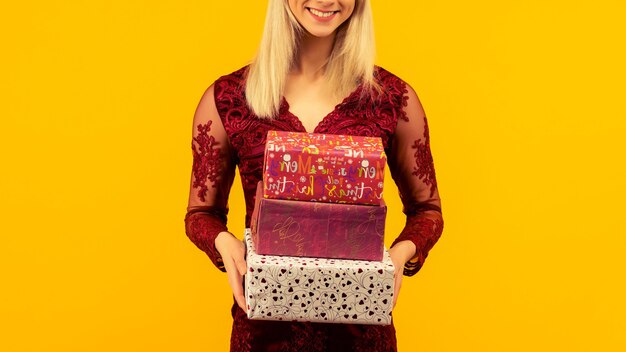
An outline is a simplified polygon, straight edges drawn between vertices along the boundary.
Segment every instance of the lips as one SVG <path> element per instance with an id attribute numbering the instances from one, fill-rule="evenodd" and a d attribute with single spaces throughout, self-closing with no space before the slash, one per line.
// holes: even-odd
<path id="1" fill-rule="evenodd" d="M 328 21 L 335 17 L 335 14 L 339 12 L 338 10 L 336 11 L 325 11 L 319 10 L 314 8 L 306 7 L 307 11 L 316 19 L 320 21 Z"/>

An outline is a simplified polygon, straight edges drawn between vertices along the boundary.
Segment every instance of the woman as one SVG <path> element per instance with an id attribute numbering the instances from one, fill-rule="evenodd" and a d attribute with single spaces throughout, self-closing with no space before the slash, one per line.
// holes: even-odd
<path id="1" fill-rule="evenodd" d="M 399 78 L 375 64 L 371 10 L 368 0 L 270 0 L 262 39 L 257 56 L 252 63 L 218 79 L 204 92 L 193 119 L 193 166 L 188 208 L 185 219 L 187 235 L 196 246 L 203 250 L 220 270 L 225 271 L 234 295 L 231 351 L 393 351 L 397 350 L 394 325 L 329 324 L 251 320 L 246 318 L 242 281 L 246 268 L 243 242 L 227 231 L 228 197 L 238 165 L 246 200 L 246 226 L 249 228 L 257 183 L 262 179 L 263 156 L 267 131 L 276 130 L 371 136 L 382 137 L 391 174 L 399 189 L 407 219 L 406 226 L 388 251 L 396 268 L 395 292 L 399 292 L 403 275 L 412 276 L 420 270 L 428 253 L 443 232 L 443 221 L 433 162 L 430 150 L 426 116 L 414 90 Z"/>

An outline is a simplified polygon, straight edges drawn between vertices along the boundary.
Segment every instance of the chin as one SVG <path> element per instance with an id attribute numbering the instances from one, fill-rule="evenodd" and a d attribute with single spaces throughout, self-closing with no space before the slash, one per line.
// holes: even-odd
<path id="1" fill-rule="evenodd" d="M 335 33 L 336 29 L 334 30 L 312 30 L 306 29 L 308 34 L 309 34 L 312 36 L 319 38 L 324 38 L 330 36 L 334 33 Z"/>

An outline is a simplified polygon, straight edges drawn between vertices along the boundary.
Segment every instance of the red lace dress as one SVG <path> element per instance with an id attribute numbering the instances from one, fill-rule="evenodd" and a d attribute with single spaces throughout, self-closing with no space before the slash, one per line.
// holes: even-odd
<path id="1" fill-rule="evenodd" d="M 225 272 L 222 260 L 214 245 L 215 236 L 227 229 L 228 197 L 238 165 L 246 202 L 246 227 L 250 225 L 257 183 L 261 180 L 266 133 L 270 130 L 297 131 L 306 132 L 298 117 L 290 113 L 287 101 L 282 99 L 279 116 L 273 120 L 260 119 L 247 108 L 243 87 L 247 65 L 233 73 L 220 77 L 206 90 L 195 113 L 192 144 L 193 164 L 189 202 L 185 218 L 186 234 L 197 247 L 206 253 L 217 268 Z M 391 246 L 402 240 L 411 240 L 417 247 L 416 255 L 405 266 L 403 275 L 412 276 L 420 270 L 430 250 L 438 240 L 443 230 L 443 221 L 433 161 L 430 150 L 427 120 L 415 91 L 401 79 L 380 67 L 376 67 L 375 76 L 384 89 L 384 94 L 361 97 L 362 86 L 359 86 L 319 123 L 313 132 L 382 137 L 391 174 L 399 189 L 407 224 Z M 377 325 L 314 323 L 249 320 L 243 310 L 235 302 L 231 308 L 233 320 L 230 351 L 397 351 L 394 325 L 383 326 Z"/>

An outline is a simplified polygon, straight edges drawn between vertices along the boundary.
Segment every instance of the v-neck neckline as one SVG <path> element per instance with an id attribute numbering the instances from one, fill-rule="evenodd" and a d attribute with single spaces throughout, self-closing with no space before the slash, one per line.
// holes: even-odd
<path id="1" fill-rule="evenodd" d="M 296 115 L 290 111 L 290 104 L 283 95 L 281 101 L 281 105 L 283 105 L 284 110 L 287 115 L 292 117 L 297 124 L 301 131 L 307 133 L 319 133 L 319 129 L 326 124 L 326 120 L 328 120 L 338 112 L 339 108 L 345 104 L 357 93 L 361 90 L 362 84 L 359 84 L 354 90 L 339 103 L 327 114 L 319 121 L 312 131 L 307 131 L 303 124 L 301 119 Z"/>

